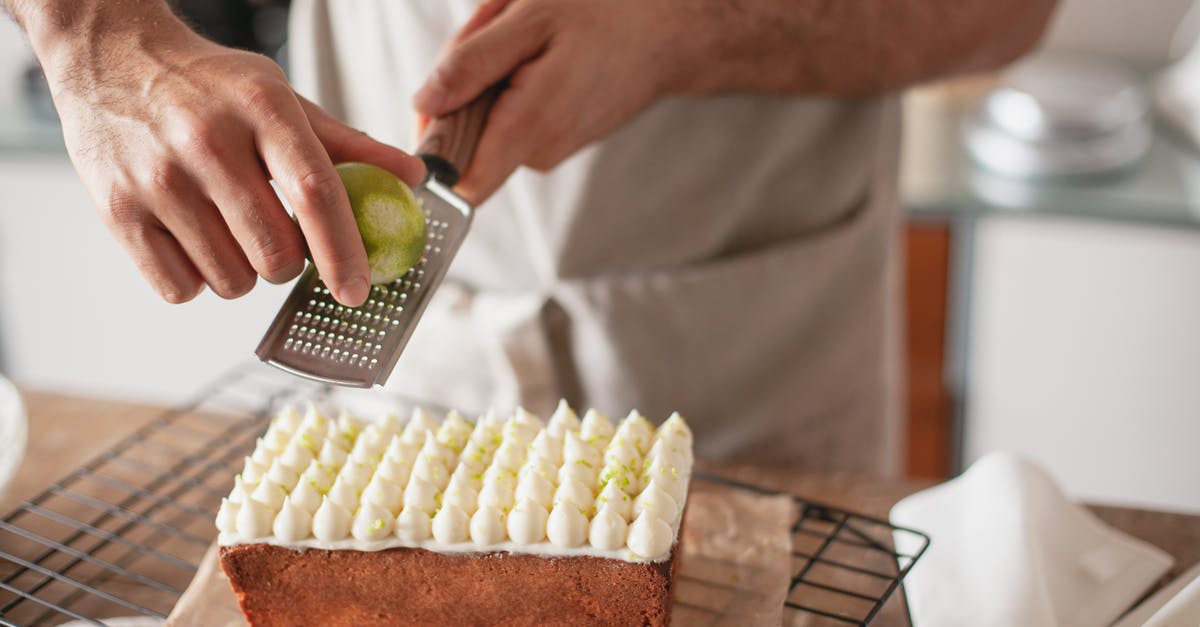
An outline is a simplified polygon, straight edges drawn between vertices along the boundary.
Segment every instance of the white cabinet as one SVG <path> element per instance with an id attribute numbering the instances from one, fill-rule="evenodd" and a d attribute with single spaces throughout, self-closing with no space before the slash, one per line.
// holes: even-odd
<path id="1" fill-rule="evenodd" d="M 1200 230 L 1149 227 L 1097 220 L 992 215 L 976 222 L 970 301 L 964 454 L 967 464 L 990 450 L 1005 449 L 1020 452 L 1044 465 L 1074 495 L 1093 501 L 1200 511 Z"/>

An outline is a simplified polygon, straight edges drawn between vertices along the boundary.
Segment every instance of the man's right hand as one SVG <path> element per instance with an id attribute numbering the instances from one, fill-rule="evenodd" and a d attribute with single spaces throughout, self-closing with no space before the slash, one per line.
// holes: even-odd
<path id="1" fill-rule="evenodd" d="M 365 251 L 334 162 L 361 161 L 383 166 L 414 186 L 424 177 L 422 161 L 342 124 L 292 90 L 280 68 L 265 56 L 221 47 L 198 36 L 156 2 L 139 2 L 77 3 L 75 10 L 100 13 L 117 5 L 139 6 L 126 20 L 77 25 L 56 37 L 34 31 L 30 20 L 24 20 L 46 72 L 62 122 L 68 152 L 102 218 L 152 286 L 167 302 L 180 303 L 193 299 L 206 284 L 221 297 L 233 298 L 247 293 L 259 275 L 274 283 L 289 281 L 303 270 L 307 250 L 326 284 L 341 303 L 357 307 L 369 292 L 369 273 Z M 298 220 L 291 219 L 269 184 L 273 178 Z"/>

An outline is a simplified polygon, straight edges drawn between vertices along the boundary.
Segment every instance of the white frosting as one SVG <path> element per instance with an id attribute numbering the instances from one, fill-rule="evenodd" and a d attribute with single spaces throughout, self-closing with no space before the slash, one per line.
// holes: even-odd
<path id="1" fill-rule="evenodd" d="M 410 480 L 404 494 L 403 507 L 407 509 L 417 509 L 429 513 L 435 512 L 437 508 L 437 488 L 428 482 L 414 475 Z"/>
<path id="2" fill-rule="evenodd" d="M 443 421 L 437 432 L 437 441 L 456 454 L 462 451 L 472 432 L 473 426 L 463 418 L 459 412 L 451 410 Z"/>
<path id="3" fill-rule="evenodd" d="M 577 506 L 568 502 L 559 502 L 550 513 L 546 525 L 546 534 L 551 544 L 558 547 L 567 548 L 581 546 L 588 540 L 589 530 L 589 522 Z"/>
<path id="4" fill-rule="evenodd" d="M 303 417 L 295 407 L 290 406 L 285 408 L 272 420 L 272 425 L 277 425 L 289 432 L 296 432 L 300 427 Z"/>
<path id="5" fill-rule="evenodd" d="M 323 497 L 311 480 L 302 479 L 292 491 L 288 498 L 292 504 L 301 508 L 311 514 L 320 506 Z"/>
<path id="6" fill-rule="evenodd" d="M 540 542 L 545 538 L 547 519 L 549 514 L 546 508 L 535 502 L 526 499 L 513 507 L 508 516 L 507 527 L 509 537 L 516 543 L 526 545 Z"/>
<path id="7" fill-rule="evenodd" d="M 418 457 L 416 462 L 412 470 L 412 477 L 417 477 L 440 489 L 444 487 L 449 481 L 449 473 L 446 468 L 444 463 L 434 456 L 428 453 L 422 452 Z"/>
<path id="8" fill-rule="evenodd" d="M 228 500 L 234 503 L 243 503 L 249 496 L 246 490 L 246 486 L 239 474 L 234 479 L 234 485 L 228 497 Z"/>
<path id="9" fill-rule="evenodd" d="M 417 445 L 407 443 L 398 435 L 393 435 L 384 453 L 384 458 L 393 460 L 411 466 L 419 450 Z"/>
<path id="10" fill-rule="evenodd" d="M 566 433 L 570 431 L 579 431 L 581 424 L 576 414 L 565 399 L 561 399 L 554 412 L 546 425 L 546 432 L 552 436 L 559 439 L 564 438 Z"/>
<path id="11" fill-rule="evenodd" d="M 506 480 L 486 481 L 479 493 L 478 503 L 479 507 L 488 506 L 507 511 L 513 506 L 515 497 L 513 485 L 511 481 Z"/>
<path id="12" fill-rule="evenodd" d="M 302 416 L 296 409 L 284 409 L 257 444 L 216 515 L 220 544 L 265 543 L 294 547 L 373 551 L 406 545 L 447 553 L 512 552 L 551 556 L 589 555 L 631 561 L 667 560 L 677 535 L 692 467 L 691 433 L 683 419 L 674 414 L 657 431 L 635 410 L 616 426 L 604 415 L 591 409 L 581 419 L 562 401 L 547 422 L 521 408 L 505 419 L 491 411 L 472 424 L 454 411 L 440 422 L 427 412 L 417 409 L 406 425 L 392 413 L 370 423 L 344 412 L 334 421 L 310 405 Z"/>
<path id="13" fill-rule="evenodd" d="M 621 489 L 617 482 L 609 482 L 601 491 L 601 493 L 596 497 L 595 505 L 598 511 L 607 508 L 620 517 L 626 522 L 632 520 L 632 500 L 630 496 Z"/>
<path id="14" fill-rule="evenodd" d="M 313 452 L 300 439 L 307 439 L 307 435 L 301 438 L 293 439 L 278 459 L 279 462 L 296 472 L 302 472 L 313 459 Z"/>
<path id="15" fill-rule="evenodd" d="M 326 495 L 326 499 L 339 505 L 349 511 L 356 508 L 359 500 L 359 495 L 357 487 L 344 477 L 340 475 Z"/>
<path id="16" fill-rule="evenodd" d="M 547 478 L 536 472 L 528 472 L 522 474 L 518 482 L 514 496 L 515 500 L 531 500 L 545 507 L 550 507 L 553 502 L 555 487 Z"/>
<path id="17" fill-rule="evenodd" d="M 331 467 L 337 467 L 343 465 L 347 459 L 348 453 L 340 447 L 336 441 L 332 440 L 326 440 L 323 444 L 317 458 L 323 465 Z"/>
<path id="18" fill-rule="evenodd" d="M 241 474 L 241 478 L 245 481 L 252 483 L 257 483 L 263 478 L 266 468 L 247 455 L 244 460 L 244 465 Z"/>
<path id="19" fill-rule="evenodd" d="M 524 474 L 535 474 L 553 482 L 561 463 L 557 464 L 551 462 L 541 455 L 536 452 L 527 457 L 518 474 L 518 481 Z"/>
<path id="20" fill-rule="evenodd" d="M 640 456 L 636 446 L 632 444 L 629 440 L 624 438 L 618 433 L 604 453 L 604 461 L 606 465 L 613 466 L 621 466 L 629 469 L 633 469 Z"/>
<path id="21" fill-rule="evenodd" d="M 250 457 L 255 462 L 261 467 L 265 469 L 270 465 L 274 458 L 274 454 L 269 449 L 264 441 L 261 437 L 256 440 L 256 446 Z"/>
<path id="22" fill-rule="evenodd" d="M 642 454 L 648 451 L 651 445 L 654 434 L 654 429 L 647 419 L 634 409 L 622 422 L 613 437 L 626 439 L 632 442 Z"/>
<path id="23" fill-rule="evenodd" d="M 675 500 L 665 491 L 659 485 L 656 481 L 652 481 L 633 502 L 633 513 L 636 518 L 648 510 L 658 517 L 668 523 L 673 523 L 680 512 Z"/>
<path id="24" fill-rule="evenodd" d="M 585 440 L 594 440 L 602 444 L 611 439 L 614 433 L 614 428 L 609 418 L 605 415 L 591 408 L 585 415 L 581 422 L 580 433 Z"/>
<path id="25" fill-rule="evenodd" d="M 293 542 L 307 538 L 312 530 L 312 514 L 303 508 L 292 503 L 289 496 L 284 502 L 280 511 L 275 517 L 272 528 L 275 537 L 285 542 Z"/>
<path id="26" fill-rule="evenodd" d="M 374 473 L 374 468 L 370 465 L 350 458 L 338 474 L 338 478 L 346 481 L 357 489 L 365 486 Z"/>
<path id="27" fill-rule="evenodd" d="M 289 434 L 273 425 L 264 435 L 260 443 L 266 450 L 277 455 L 282 452 L 289 442 Z"/>
<path id="28" fill-rule="evenodd" d="M 263 504 L 272 512 L 277 511 L 281 506 L 287 494 L 287 490 L 282 486 L 264 478 L 252 492 L 249 501 L 254 501 Z"/>
<path id="29" fill-rule="evenodd" d="M 531 451 L 531 455 L 536 456 L 555 466 L 561 465 L 563 460 L 563 439 L 554 436 L 547 431 L 542 430 L 534 439 L 530 446 Z"/>
<path id="30" fill-rule="evenodd" d="M 555 492 L 553 501 L 556 504 L 563 502 L 570 503 L 579 509 L 590 510 L 594 496 L 588 487 L 578 481 L 569 481 L 569 482 L 561 484 Z"/>
<path id="31" fill-rule="evenodd" d="M 376 505 L 390 512 L 391 516 L 395 516 L 399 511 L 403 502 L 404 492 L 403 488 L 399 485 L 378 474 L 376 474 L 361 495 L 361 503 L 368 503 Z"/>
<path id="32" fill-rule="evenodd" d="M 318 461 L 313 461 L 303 475 L 306 482 L 310 483 L 319 491 L 326 491 L 331 487 L 335 479 L 334 467 L 328 466 Z"/>
<path id="33" fill-rule="evenodd" d="M 513 435 L 511 436 L 506 436 L 504 442 L 495 453 L 491 466 L 495 468 L 506 469 L 515 472 L 520 468 L 524 461 L 528 449 L 528 445 L 520 441 L 518 436 Z"/>
<path id="34" fill-rule="evenodd" d="M 457 463 L 455 452 L 449 448 L 439 443 L 434 433 L 428 432 L 420 453 L 420 457 L 428 458 L 435 461 L 443 467 L 450 466 Z"/>
<path id="35" fill-rule="evenodd" d="M 570 464 L 565 464 L 559 469 L 557 479 L 559 484 L 564 484 L 573 481 L 579 482 L 590 488 L 595 487 L 597 474 L 593 466 L 588 465 L 582 461 Z"/>
<path id="36" fill-rule="evenodd" d="M 386 442 L 381 443 L 377 446 L 367 440 L 367 435 L 365 432 L 356 442 L 349 455 L 349 459 L 360 465 L 373 467 L 377 465 L 383 453 Z"/>
<path id="37" fill-rule="evenodd" d="M 469 537 L 469 515 L 459 507 L 452 505 L 444 505 L 432 519 L 432 530 L 433 536 L 440 544 L 451 544 L 465 542 Z"/>
<path id="38" fill-rule="evenodd" d="M 661 555 L 669 551 L 674 541 L 674 532 L 671 526 L 650 512 L 643 512 L 629 527 L 628 532 L 627 545 L 634 554 L 640 556 L 652 556 Z"/>
<path id="39" fill-rule="evenodd" d="M 376 469 L 376 474 L 375 479 L 381 477 L 400 486 L 406 485 L 411 476 L 411 466 L 389 455 L 385 455 L 380 464 Z"/>
<path id="40" fill-rule="evenodd" d="M 226 498 L 223 498 L 217 514 L 216 523 L 217 528 L 223 534 L 237 534 L 237 519 L 240 507 L 238 503 L 233 502 Z"/>
<path id="41" fill-rule="evenodd" d="M 470 536 L 472 541 L 479 545 L 492 545 L 505 541 L 507 531 L 503 512 L 495 507 L 485 506 L 478 509 L 471 518 L 470 527 Z"/>
<path id="42" fill-rule="evenodd" d="M 312 522 L 312 532 L 314 537 L 325 542 L 330 542 L 346 538 L 351 529 L 351 513 L 345 508 L 327 497 L 315 513 Z"/>
<path id="43" fill-rule="evenodd" d="M 586 440 L 584 436 L 571 431 L 564 437 L 563 450 L 563 458 L 564 464 L 589 464 L 593 467 L 597 467 L 602 464 L 603 456 L 600 448 L 593 443 Z"/>
<path id="44" fill-rule="evenodd" d="M 281 457 L 275 460 L 265 475 L 265 479 L 269 480 L 281 486 L 286 490 L 289 490 L 295 486 L 299 478 L 298 473 L 285 464 Z"/>
<path id="45" fill-rule="evenodd" d="M 271 535 L 274 511 L 256 500 L 250 499 L 241 504 L 238 510 L 236 518 L 236 529 L 239 536 L 247 538 L 256 538 Z"/>
<path id="46" fill-rule="evenodd" d="M 383 540 L 391 535 L 395 519 L 393 513 L 384 507 L 367 501 L 360 508 L 354 518 L 351 531 L 354 538 L 361 541 L 370 542 Z"/>
<path id="47" fill-rule="evenodd" d="M 451 480 L 443 495 L 442 503 L 443 507 L 453 505 L 461 509 L 468 514 L 473 514 L 477 508 L 479 500 L 479 495 L 478 491 L 474 489 L 470 482 L 460 477 Z"/>
<path id="48" fill-rule="evenodd" d="M 627 524 L 626 519 L 610 506 L 602 506 L 590 522 L 589 533 L 589 543 L 594 547 L 601 550 L 613 550 L 624 546 L 626 542 Z"/>
<path id="49" fill-rule="evenodd" d="M 432 522 L 430 516 L 422 510 L 414 508 L 409 508 L 402 511 L 396 520 L 395 527 L 396 536 L 403 541 L 411 543 L 418 543 L 431 537 L 431 528 Z"/>

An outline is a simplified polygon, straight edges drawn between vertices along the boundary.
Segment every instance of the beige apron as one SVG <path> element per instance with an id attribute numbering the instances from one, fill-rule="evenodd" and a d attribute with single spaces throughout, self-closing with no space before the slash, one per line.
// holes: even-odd
<path id="1" fill-rule="evenodd" d="M 656 420 L 679 409 L 694 426 L 700 456 L 737 457 L 893 474 L 899 460 L 898 398 L 896 180 L 898 113 L 894 98 L 846 101 L 738 94 L 706 98 L 660 100 L 616 132 L 543 175 L 523 168 L 480 208 L 473 229 L 393 375 L 388 388 L 465 408 L 511 407 L 518 403 L 545 414 L 559 397 L 619 415 L 635 407 Z M 475 8 L 472 0 L 303 0 L 294 2 L 290 54 L 296 87 L 349 123 L 402 148 L 414 146 L 411 96 L 434 66 L 439 49 Z"/>

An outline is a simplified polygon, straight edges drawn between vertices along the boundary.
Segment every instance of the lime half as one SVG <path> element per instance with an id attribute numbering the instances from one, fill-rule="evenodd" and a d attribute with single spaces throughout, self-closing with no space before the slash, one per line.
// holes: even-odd
<path id="1" fill-rule="evenodd" d="M 351 162 L 338 164 L 336 168 L 347 191 L 352 209 L 367 253 L 370 270 L 370 279 L 373 284 L 390 283 L 400 278 L 420 260 L 425 250 L 427 236 L 426 219 L 418 201 L 408 186 L 399 178 L 385 169 L 365 163 Z"/>

